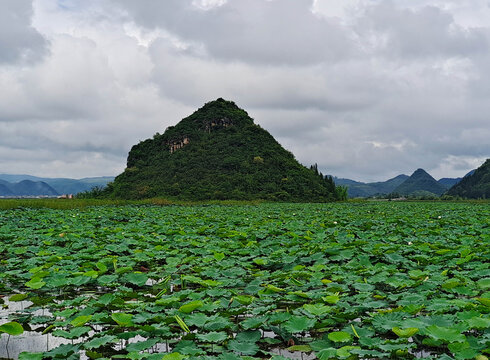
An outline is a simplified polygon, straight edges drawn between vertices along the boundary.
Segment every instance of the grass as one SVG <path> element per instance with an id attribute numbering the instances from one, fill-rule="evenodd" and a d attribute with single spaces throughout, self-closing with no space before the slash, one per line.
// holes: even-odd
<path id="1" fill-rule="evenodd" d="M 180 205 L 185 205 L 189 206 L 194 205 L 256 205 L 263 201 L 220 200 L 204 201 L 177 201 L 160 198 L 151 198 L 153 199 L 137 200 L 96 199 L 0 199 L 0 210 L 3 210 L 19 208 L 39 208 L 62 209 L 75 209 L 99 206 L 113 206 L 136 205 L 155 205 L 159 206 Z"/>
<path id="2" fill-rule="evenodd" d="M 98 206 L 114 206 L 137 205 L 154 205 L 161 206 L 180 205 L 184 206 L 203 205 L 222 205 L 229 206 L 238 205 L 256 205 L 267 202 L 263 200 L 220 200 L 198 201 L 193 201 L 171 200 L 163 198 L 150 198 L 152 199 L 138 200 L 106 199 L 0 199 L 0 210 L 20 208 L 39 208 L 62 209 L 77 209 Z M 490 203 L 490 200 L 450 200 L 446 201 L 436 200 L 407 200 L 404 202 L 446 202 L 469 203 Z M 381 200 L 363 199 L 349 199 L 347 203 L 361 203 Z"/>

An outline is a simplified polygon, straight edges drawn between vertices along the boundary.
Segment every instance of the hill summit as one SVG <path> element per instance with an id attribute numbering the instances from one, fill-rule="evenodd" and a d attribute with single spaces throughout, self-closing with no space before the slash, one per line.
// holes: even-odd
<path id="1" fill-rule="evenodd" d="M 488 159 L 481 166 L 472 173 L 467 175 L 457 184 L 450 189 L 446 194 L 454 196 L 459 196 L 465 198 L 471 198 L 475 199 L 480 198 L 490 198 L 490 159 Z"/>
<path id="2" fill-rule="evenodd" d="M 419 195 L 431 193 L 439 196 L 445 192 L 446 188 L 435 180 L 432 176 L 422 169 L 417 169 L 412 175 L 397 187 L 393 191 L 402 195 Z"/>
<path id="3" fill-rule="evenodd" d="M 132 147 L 127 160 L 127 167 L 106 190 L 111 196 L 119 198 L 144 198 L 161 196 L 170 198 L 194 200 L 221 199 L 261 199 L 291 201 L 328 201 L 342 198 L 342 189 L 336 188 L 331 177 L 325 177 L 314 168 L 309 169 L 300 164 L 289 151 L 285 150 L 268 132 L 253 122 L 247 113 L 233 102 L 220 98 L 206 104 L 191 115 L 180 121 L 177 125 L 167 128 L 164 134 L 155 134 L 153 138 L 143 141 Z"/>

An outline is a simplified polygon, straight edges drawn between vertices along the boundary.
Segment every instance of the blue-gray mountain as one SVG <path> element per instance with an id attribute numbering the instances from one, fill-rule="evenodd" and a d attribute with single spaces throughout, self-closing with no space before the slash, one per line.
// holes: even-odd
<path id="1" fill-rule="evenodd" d="M 437 181 L 421 168 L 410 176 L 402 174 L 383 182 L 376 182 L 368 183 L 360 182 L 349 179 L 338 178 L 334 177 L 334 180 L 337 185 L 347 186 L 348 190 L 348 196 L 351 198 L 363 198 L 386 195 L 393 193 L 397 193 L 401 195 L 441 195 L 464 178 L 442 178 Z M 473 173 L 476 170 L 471 170 L 465 177 Z M 410 179 L 408 183 L 403 186 L 401 185 Z"/>
<path id="2" fill-rule="evenodd" d="M 10 197 L 21 196 L 54 196 L 62 194 L 75 194 L 90 190 L 95 187 L 104 187 L 115 178 L 111 177 L 96 177 L 79 179 L 59 178 L 44 178 L 28 175 L 0 174 L 0 196 L 6 196 Z"/>
<path id="3" fill-rule="evenodd" d="M 43 181 L 39 181 L 23 180 L 19 182 L 15 183 L 10 183 L 4 180 L 0 180 L 0 196 L 10 197 L 17 196 L 55 196 L 60 195 L 52 187 Z"/>
<path id="4" fill-rule="evenodd" d="M 364 183 L 348 179 L 334 178 L 334 182 L 338 185 L 347 186 L 348 190 L 348 195 L 350 198 L 363 197 L 371 197 L 377 195 L 381 195 L 388 194 L 393 192 L 395 188 L 405 181 L 409 176 L 402 174 L 383 182 Z"/>

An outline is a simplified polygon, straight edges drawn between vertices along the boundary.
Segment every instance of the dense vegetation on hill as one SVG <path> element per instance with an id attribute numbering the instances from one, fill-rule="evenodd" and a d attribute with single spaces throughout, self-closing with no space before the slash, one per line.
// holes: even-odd
<path id="1" fill-rule="evenodd" d="M 475 199 L 480 198 L 490 198 L 490 159 L 487 159 L 484 164 L 477 169 L 471 174 L 466 176 L 457 184 L 450 189 L 446 194 L 453 196 L 459 196 L 465 198 L 471 198 Z"/>
<path id="2" fill-rule="evenodd" d="M 407 179 L 404 182 L 394 189 L 394 192 L 403 195 L 419 195 L 434 194 L 439 196 L 443 194 L 446 190 L 446 188 L 435 180 L 432 176 L 422 169 L 418 169 Z"/>
<path id="3" fill-rule="evenodd" d="M 188 117 L 166 130 L 164 134 L 158 134 L 132 147 L 127 160 L 127 167 L 101 195 L 119 198 L 135 198 L 164 197 L 189 200 L 226 199 L 260 199 L 290 201 L 328 201 L 340 199 L 346 196 L 344 188 L 336 188 L 331 177 L 325 177 L 315 168 L 309 169 L 300 164 L 289 151 L 285 150 L 267 131 L 255 124 L 245 111 L 239 108 L 232 102 L 220 99 L 208 103 Z"/>

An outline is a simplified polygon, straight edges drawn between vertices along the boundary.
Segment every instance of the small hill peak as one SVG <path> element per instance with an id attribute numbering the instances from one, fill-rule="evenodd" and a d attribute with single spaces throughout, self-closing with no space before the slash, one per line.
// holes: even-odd
<path id="1" fill-rule="evenodd" d="M 421 177 L 421 176 L 433 178 L 432 177 L 428 172 L 427 173 L 424 169 L 420 168 L 415 171 L 414 172 L 411 176 L 412 177 Z"/>
<path id="2" fill-rule="evenodd" d="M 271 134 L 254 123 L 245 110 L 239 108 L 234 102 L 220 98 L 205 104 L 193 113 L 165 131 L 132 147 L 128 157 L 126 170 L 117 177 L 109 190 L 114 197 L 137 198 L 160 196 L 172 198 L 195 200 L 218 199 L 258 199 L 319 202 L 339 199 L 343 196 L 332 181 L 298 163 L 292 154 L 286 150 L 275 140 Z"/>
<path id="3" fill-rule="evenodd" d="M 445 192 L 445 187 L 440 184 L 428 173 L 423 169 L 419 168 L 407 179 L 401 184 L 395 188 L 394 192 L 404 195 L 411 195 L 425 193 L 431 193 L 439 196 Z"/>

